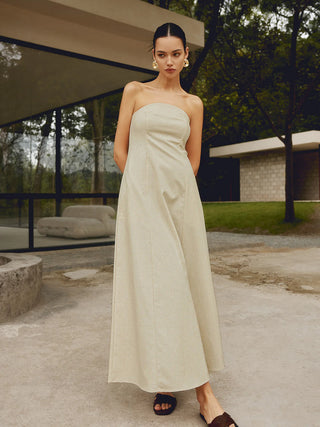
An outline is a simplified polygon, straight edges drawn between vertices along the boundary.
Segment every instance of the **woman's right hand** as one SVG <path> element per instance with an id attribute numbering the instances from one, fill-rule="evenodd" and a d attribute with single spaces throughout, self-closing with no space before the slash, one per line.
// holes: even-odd
<path id="1" fill-rule="evenodd" d="M 138 82 L 133 81 L 126 84 L 124 88 L 121 102 L 119 112 L 117 127 L 114 143 L 114 150 L 113 154 L 114 160 L 117 165 L 122 173 L 124 172 L 126 162 L 128 153 L 129 141 L 130 126 L 132 117 L 134 111 L 136 95 L 139 89 Z"/>

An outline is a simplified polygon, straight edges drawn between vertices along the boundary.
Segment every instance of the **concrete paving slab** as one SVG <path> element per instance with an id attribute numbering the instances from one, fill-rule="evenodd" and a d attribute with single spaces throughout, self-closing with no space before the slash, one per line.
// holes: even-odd
<path id="1" fill-rule="evenodd" d="M 239 248 L 210 253 L 211 262 L 213 271 L 220 274 L 226 274 L 233 279 L 242 281 L 256 285 L 267 283 L 277 286 L 284 286 L 288 291 L 295 292 L 320 294 L 320 248 L 306 248 L 302 249 L 284 248 L 271 248 L 263 245 L 257 247 Z"/>
<path id="2" fill-rule="evenodd" d="M 80 270 L 71 271 L 64 273 L 64 276 L 72 280 L 77 280 L 86 278 L 94 276 L 99 270 L 95 269 L 78 269 Z"/>
<path id="3" fill-rule="evenodd" d="M 307 276 L 311 276 L 315 278 L 320 285 L 320 248 L 309 248 L 307 249 L 299 249 L 288 251 L 283 251 L 269 252 L 267 257 L 262 254 L 259 256 L 255 256 L 255 268 L 261 271 L 262 269 L 266 271 L 275 270 L 282 274 L 291 274 L 299 276 L 302 280 Z"/>
<path id="4" fill-rule="evenodd" d="M 41 301 L 33 310 L 11 322 L 0 325 L 0 427 L 53 427 L 151 426 L 203 426 L 194 390 L 177 392 L 178 405 L 174 413 L 167 417 L 157 417 L 152 410 L 153 394 L 144 392 L 132 384 L 121 383 L 107 384 L 107 376 L 112 290 L 112 267 L 105 267 L 93 277 L 72 281 L 63 276 L 63 271 L 52 271 L 45 274 Z M 320 351 L 319 333 L 320 315 L 320 295 L 292 293 L 271 284 L 247 284 L 214 274 L 214 281 L 219 312 L 226 368 L 213 376 L 211 382 L 216 395 L 224 408 L 231 414 L 241 427 L 318 427 L 320 418 L 319 395 L 320 368 L 318 358 Z"/>
<path id="5" fill-rule="evenodd" d="M 102 266 L 113 264 L 114 260 L 114 245 L 108 245 L 108 246 L 74 249 L 65 249 L 57 251 L 47 251 L 35 252 L 34 254 L 41 257 L 43 261 L 43 268 L 44 272 L 60 270 L 72 270 L 84 268 L 99 268 Z"/>

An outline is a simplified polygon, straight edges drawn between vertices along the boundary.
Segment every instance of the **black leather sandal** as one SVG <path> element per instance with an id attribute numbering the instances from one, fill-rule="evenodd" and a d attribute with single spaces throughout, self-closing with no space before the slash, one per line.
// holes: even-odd
<path id="1" fill-rule="evenodd" d="M 204 416 L 200 413 L 200 417 L 206 422 L 206 424 L 210 426 L 211 427 L 228 427 L 232 425 L 233 424 L 236 426 L 234 427 L 239 427 L 237 424 L 231 417 L 228 413 L 224 412 L 223 414 L 214 418 L 210 424 L 208 424 L 207 423 Z"/>
<path id="2" fill-rule="evenodd" d="M 172 413 L 176 406 L 177 402 L 176 398 L 172 396 L 164 394 L 158 393 L 157 393 L 154 399 L 153 408 L 154 412 L 158 415 L 168 415 Z M 158 403 L 160 405 L 163 403 L 167 403 L 171 405 L 168 409 L 164 409 L 156 410 L 155 407 Z"/>

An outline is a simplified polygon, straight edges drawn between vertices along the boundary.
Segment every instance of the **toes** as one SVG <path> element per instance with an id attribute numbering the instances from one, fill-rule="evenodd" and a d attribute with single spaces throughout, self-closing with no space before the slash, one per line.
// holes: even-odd
<path id="1" fill-rule="evenodd" d="M 154 409 L 158 411 L 161 410 L 163 411 L 166 410 L 170 409 L 172 406 L 172 404 L 171 403 L 163 402 L 164 403 L 159 403 L 154 405 Z"/>
<path id="2" fill-rule="evenodd" d="M 160 405 L 161 404 L 156 404 L 155 407 L 156 410 L 165 410 L 170 408 L 171 406 L 172 405 L 167 403 L 163 403 Z"/>
<path id="3" fill-rule="evenodd" d="M 162 410 L 166 410 L 170 408 L 171 406 L 171 404 L 166 403 L 162 403 L 161 408 Z M 156 409 L 158 409 L 157 407 Z"/>

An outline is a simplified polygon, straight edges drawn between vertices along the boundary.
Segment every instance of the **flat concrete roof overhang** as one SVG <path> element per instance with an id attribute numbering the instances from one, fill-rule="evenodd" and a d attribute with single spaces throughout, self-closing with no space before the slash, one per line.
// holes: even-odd
<path id="1" fill-rule="evenodd" d="M 166 22 L 175 22 L 185 30 L 189 49 L 195 50 L 204 46 L 204 23 L 190 18 L 138 0 L 0 0 L 0 35 L 3 41 L 16 42 L 9 70 L 0 70 L 0 91 L 2 95 L 0 110 L 0 125 L 5 124 L 62 106 L 74 103 L 92 97 L 120 89 L 130 80 L 146 81 L 152 79 L 155 74 L 152 68 L 152 38 L 156 27 Z M 31 47 L 44 47 L 44 50 L 36 50 Z"/>
<path id="2" fill-rule="evenodd" d="M 263 139 L 224 146 L 210 148 L 209 153 L 209 157 L 232 157 L 239 158 L 245 155 L 261 152 L 272 151 L 284 151 L 285 149 L 284 144 L 276 137 Z M 310 131 L 302 132 L 293 134 L 293 151 L 307 151 L 319 149 L 320 143 L 320 131 Z"/>

